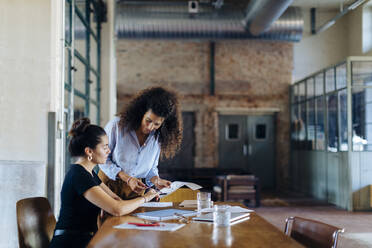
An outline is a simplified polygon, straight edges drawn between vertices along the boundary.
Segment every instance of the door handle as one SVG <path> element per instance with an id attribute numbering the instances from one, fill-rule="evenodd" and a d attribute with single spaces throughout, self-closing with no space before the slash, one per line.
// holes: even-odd
<path id="1" fill-rule="evenodd" d="M 247 156 L 247 146 L 245 143 L 243 146 L 243 155 L 246 156 Z"/>
<path id="2" fill-rule="evenodd" d="M 252 155 L 252 145 L 249 144 L 248 149 L 248 155 Z"/>

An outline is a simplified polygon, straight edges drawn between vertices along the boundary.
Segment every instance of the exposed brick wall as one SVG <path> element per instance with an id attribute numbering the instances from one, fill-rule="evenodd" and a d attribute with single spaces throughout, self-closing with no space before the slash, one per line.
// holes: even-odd
<path id="1" fill-rule="evenodd" d="M 274 108 L 280 109 L 276 119 L 277 132 L 276 137 L 276 165 L 278 188 L 284 188 L 288 185 L 289 157 L 289 120 L 288 93 L 293 65 L 293 45 L 288 43 L 253 41 L 226 41 L 216 42 L 215 51 L 215 96 L 209 96 L 209 44 L 205 42 L 153 41 L 127 41 L 119 40 L 117 44 L 118 110 L 122 107 L 135 92 L 149 86 L 160 85 L 168 87 L 177 91 L 182 95 L 181 101 L 182 109 L 186 111 L 195 111 L 196 122 L 195 131 L 196 146 L 195 167 L 218 167 L 218 115 L 217 108 L 240 108 L 251 109 Z"/>

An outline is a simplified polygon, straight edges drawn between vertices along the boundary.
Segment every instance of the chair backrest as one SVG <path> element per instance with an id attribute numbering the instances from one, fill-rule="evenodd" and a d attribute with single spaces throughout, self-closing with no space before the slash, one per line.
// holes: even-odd
<path id="1" fill-rule="evenodd" d="M 337 246 L 338 235 L 340 232 L 344 232 L 344 229 L 339 228 L 328 224 L 313 220 L 303 218 L 299 217 L 290 217 L 286 219 L 285 233 L 300 243 L 307 247 L 328 248 L 336 248 Z"/>
<path id="2" fill-rule="evenodd" d="M 256 177 L 253 175 L 227 175 L 226 178 L 229 187 L 230 186 L 235 185 L 239 185 L 254 186 L 256 182 Z"/>
<path id="3" fill-rule="evenodd" d="M 197 192 L 199 192 L 199 190 L 194 190 L 187 188 L 180 188 L 178 189 L 172 193 L 160 199 L 160 202 L 181 202 L 185 200 L 196 200 L 197 198 Z"/>
<path id="4" fill-rule="evenodd" d="M 50 205 L 48 201 L 45 197 L 36 197 L 32 198 L 28 198 L 20 200 L 16 203 L 17 217 L 18 234 L 19 244 L 20 248 L 26 248 L 35 247 L 41 248 L 48 247 L 53 235 L 53 232 L 56 224 L 56 220 L 52 211 Z"/>

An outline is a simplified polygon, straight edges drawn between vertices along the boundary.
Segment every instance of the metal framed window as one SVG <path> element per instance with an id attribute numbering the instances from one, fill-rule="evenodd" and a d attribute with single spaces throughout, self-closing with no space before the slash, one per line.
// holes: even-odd
<path id="1" fill-rule="evenodd" d="M 65 85 L 65 104 L 64 108 L 66 123 L 65 144 L 68 144 L 67 132 L 71 126 L 74 120 L 84 117 L 89 117 L 92 123 L 100 124 L 100 88 L 101 69 L 100 65 L 101 61 L 101 19 L 97 7 L 97 0 L 66 0 L 65 3 Z M 66 152 L 65 159 L 65 171 L 67 171 L 71 162 L 68 152 Z"/>

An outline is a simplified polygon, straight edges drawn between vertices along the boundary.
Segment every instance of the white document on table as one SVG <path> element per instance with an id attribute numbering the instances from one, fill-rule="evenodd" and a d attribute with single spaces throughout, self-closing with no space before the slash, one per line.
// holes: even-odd
<path id="1" fill-rule="evenodd" d="M 114 227 L 114 228 L 123 229 L 131 229 L 144 230 L 163 231 L 175 231 L 185 226 L 185 224 L 169 223 L 159 223 L 159 226 L 137 226 L 132 224 L 125 223 L 115 226 Z"/>
<path id="2" fill-rule="evenodd" d="M 249 209 L 238 206 L 230 206 L 230 208 L 228 208 L 228 211 L 232 213 L 247 213 L 254 212 L 254 210 Z M 206 209 L 201 209 L 200 212 L 203 213 L 209 213 L 214 211 L 214 208 L 204 208 Z"/>
<path id="3" fill-rule="evenodd" d="M 175 181 L 173 183 L 172 181 L 170 188 L 164 188 L 160 190 L 161 193 L 166 195 L 160 195 L 160 199 L 161 198 L 172 193 L 178 189 L 183 186 L 186 186 L 193 190 L 196 190 L 201 188 L 203 187 L 199 185 L 194 183 L 189 182 Z"/>
<path id="4" fill-rule="evenodd" d="M 165 207 L 171 207 L 173 206 L 173 202 L 147 202 L 142 204 L 139 206 L 144 207 L 160 207 L 158 208 Z"/>
<path id="5" fill-rule="evenodd" d="M 229 212 L 234 213 L 241 213 L 250 212 L 254 212 L 254 210 L 245 208 L 238 206 L 232 206 L 229 208 Z"/>

